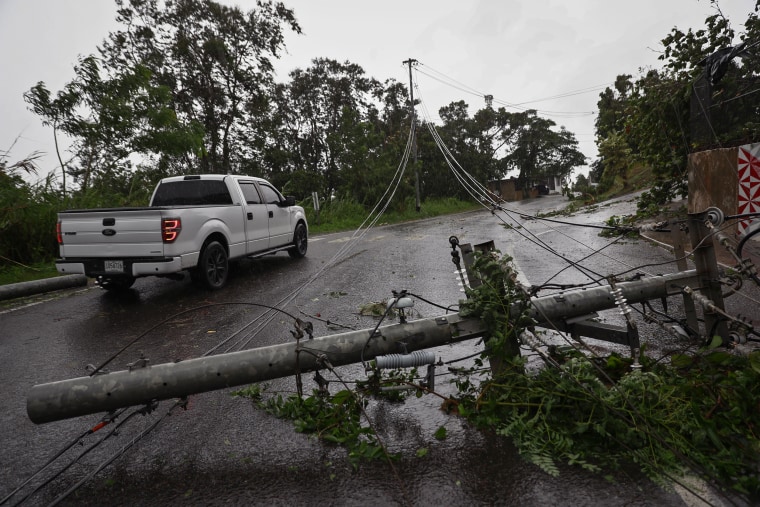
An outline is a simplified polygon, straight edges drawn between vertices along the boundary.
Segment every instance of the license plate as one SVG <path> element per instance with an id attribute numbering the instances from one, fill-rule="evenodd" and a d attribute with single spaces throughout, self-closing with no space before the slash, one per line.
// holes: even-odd
<path id="1" fill-rule="evenodd" d="M 118 272 L 120 273 L 124 271 L 123 260 L 104 260 L 104 270 L 107 272 Z"/>

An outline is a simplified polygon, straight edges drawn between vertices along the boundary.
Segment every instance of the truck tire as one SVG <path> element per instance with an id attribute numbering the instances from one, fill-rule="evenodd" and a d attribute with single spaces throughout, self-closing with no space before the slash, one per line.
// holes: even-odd
<path id="1" fill-rule="evenodd" d="M 303 258 L 306 254 L 308 247 L 308 235 L 305 223 L 299 222 L 295 228 L 294 235 L 293 247 L 287 250 L 291 258 Z"/>
<path id="2" fill-rule="evenodd" d="M 226 283 L 229 273 L 229 262 L 227 252 L 224 246 L 217 241 L 210 241 L 203 249 L 200 255 L 198 265 L 196 269 L 195 278 L 206 288 L 212 290 L 217 290 L 222 288 Z"/>
<path id="3" fill-rule="evenodd" d="M 101 276 L 97 276 L 97 282 L 101 288 L 110 291 L 123 291 L 128 289 L 135 283 L 135 277 L 129 276 L 117 276 L 113 277 Z"/>

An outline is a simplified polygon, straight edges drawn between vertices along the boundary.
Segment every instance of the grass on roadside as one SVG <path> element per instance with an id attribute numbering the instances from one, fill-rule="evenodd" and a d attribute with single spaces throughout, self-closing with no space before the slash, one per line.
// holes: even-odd
<path id="1" fill-rule="evenodd" d="M 0 285 L 31 281 L 59 276 L 54 263 L 55 262 L 51 261 L 46 263 L 39 263 L 27 266 L 26 265 L 6 263 L 0 264 Z"/>
<path id="2" fill-rule="evenodd" d="M 327 205 L 323 205 L 318 219 L 312 207 L 304 206 L 309 224 L 310 233 L 315 234 L 351 230 L 358 228 L 367 217 L 369 212 L 362 205 L 355 202 L 343 200 L 335 200 Z M 378 221 L 378 225 L 401 223 L 414 220 L 480 209 L 481 205 L 472 201 L 463 201 L 452 198 L 426 200 L 422 203 L 418 213 L 413 200 L 408 200 L 398 209 L 384 213 Z"/>

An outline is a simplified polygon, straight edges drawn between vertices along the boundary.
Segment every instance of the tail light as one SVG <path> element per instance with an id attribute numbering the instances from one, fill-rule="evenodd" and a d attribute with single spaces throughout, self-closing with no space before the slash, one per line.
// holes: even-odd
<path id="1" fill-rule="evenodd" d="M 170 243 L 174 242 L 177 238 L 181 230 L 181 220 L 178 218 L 167 218 L 162 220 L 162 239 L 164 243 Z"/>
<path id="2" fill-rule="evenodd" d="M 61 221 L 56 222 L 56 235 L 58 244 L 61 245 L 63 244 L 61 228 Z"/>

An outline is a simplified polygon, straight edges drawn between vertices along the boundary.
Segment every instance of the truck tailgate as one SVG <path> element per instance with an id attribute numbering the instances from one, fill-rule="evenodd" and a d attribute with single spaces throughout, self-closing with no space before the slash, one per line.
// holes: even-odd
<path id="1" fill-rule="evenodd" d="M 62 243 L 59 254 L 63 258 L 90 258 L 94 257 L 113 258 L 140 257 L 162 257 L 164 253 L 161 230 L 162 213 L 160 209 L 138 208 L 122 208 L 122 209 L 91 211 L 67 211 L 59 214 Z"/>

